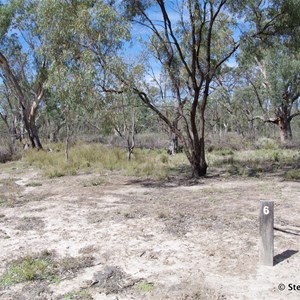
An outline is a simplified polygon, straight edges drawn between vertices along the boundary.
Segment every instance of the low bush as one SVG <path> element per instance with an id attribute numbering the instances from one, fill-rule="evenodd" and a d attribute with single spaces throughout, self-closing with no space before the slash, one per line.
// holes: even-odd
<path id="1" fill-rule="evenodd" d="M 9 161 L 16 160 L 20 159 L 22 156 L 23 147 L 22 143 L 21 143 L 17 141 L 13 142 L 10 137 L 6 136 L 8 137 L 0 137 L 0 163 L 4 163 Z"/>
<path id="2" fill-rule="evenodd" d="M 285 179 L 288 180 L 296 180 L 296 181 L 300 180 L 300 170 L 298 169 L 292 169 L 288 171 L 285 174 Z"/>
<path id="3" fill-rule="evenodd" d="M 12 160 L 12 154 L 10 150 L 11 149 L 5 148 L 7 147 L 0 146 L 0 163 L 4 163 L 8 161 Z"/>
<path id="4" fill-rule="evenodd" d="M 255 142 L 255 145 L 257 149 L 270 150 L 275 150 L 280 148 L 280 143 L 276 140 L 268 138 L 260 138 L 259 140 Z"/>
<path id="5" fill-rule="evenodd" d="M 40 253 L 19 258 L 9 263 L 4 274 L 0 278 L 0 287 L 8 287 L 19 283 L 31 281 L 44 280 L 52 282 L 59 282 L 62 277 L 68 278 L 69 277 L 73 277 L 75 272 L 82 268 L 89 267 L 93 264 L 94 258 L 86 256 L 78 257 L 70 257 L 58 258 L 55 253 L 45 250 Z"/>
<path id="6" fill-rule="evenodd" d="M 239 151 L 245 149 L 250 149 L 248 148 L 252 146 L 251 145 L 250 141 L 235 133 L 227 132 L 229 133 L 225 133 L 221 136 L 212 136 L 208 138 L 207 137 L 206 144 L 207 150 L 208 152 L 221 151 Z"/>
<path id="7" fill-rule="evenodd" d="M 41 280 L 48 280 L 53 281 L 56 277 L 56 273 L 54 264 L 50 255 L 43 255 L 39 257 L 34 257 L 28 256 L 14 261 L 10 264 L 5 272 L 0 279 L 0 286 L 5 287 L 13 285 L 19 283 L 28 281 Z"/>
<path id="8" fill-rule="evenodd" d="M 143 281 L 139 283 L 138 283 L 136 287 L 137 291 L 141 293 L 148 293 L 154 290 L 154 288 L 155 288 L 153 283 L 150 283 Z"/>

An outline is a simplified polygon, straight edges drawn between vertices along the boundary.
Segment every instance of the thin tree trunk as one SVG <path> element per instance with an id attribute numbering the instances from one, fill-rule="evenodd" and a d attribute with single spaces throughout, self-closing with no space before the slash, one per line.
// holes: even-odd
<path id="1" fill-rule="evenodd" d="M 176 155 L 174 154 L 178 153 L 179 148 L 178 137 L 171 129 L 170 131 L 170 135 L 171 139 L 170 144 L 168 151 L 169 154 L 172 155 Z M 178 108 L 176 108 L 177 114 L 177 115 L 174 121 L 173 120 L 173 125 L 178 131 L 178 121 L 180 117 L 180 113 L 178 112 Z"/>
<path id="2" fill-rule="evenodd" d="M 67 135 L 66 133 L 65 148 L 65 161 L 68 162 L 69 158 L 69 137 L 70 131 L 69 124 L 67 124 L 66 127 L 66 131 Z"/>
<path id="3" fill-rule="evenodd" d="M 51 145 L 53 143 L 57 143 L 57 135 L 55 129 L 54 131 L 50 133 L 50 138 L 49 138 Z"/>
<path id="4" fill-rule="evenodd" d="M 132 113 L 132 121 L 131 128 L 128 134 L 127 142 L 128 148 L 128 158 L 129 162 L 131 160 L 131 156 L 133 152 L 133 150 L 135 146 L 135 112 L 133 108 Z"/>
<path id="5" fill-rule="evenodd" d="M 178 137 L 175 133 L 171 131 L 171 141 L 169 149 L 169 153 L 172 155 L 175 155 L 177 152 L 178 154 L 179 148 Z M 175 110 L 175 114 L 176 116 L 174 122 L 173 120 L 173 125 L 178 131 L 178 125 L 180 117 L 181 117 L 180 106 L 181 105 L 177 104 Z M 178 91 L 178 96 L 176 97 L 180 98 L 180 95 Z"/>
<path id="6" fill-rule="evenodd" d="M 171 134 L 171 139 L 170 145 L 169 147 L 168 152 L 170 155 L 174 155 L 179 152 L 178 148 L 179 148 L 178 142 L 178 138 L 172 131 Z"/>

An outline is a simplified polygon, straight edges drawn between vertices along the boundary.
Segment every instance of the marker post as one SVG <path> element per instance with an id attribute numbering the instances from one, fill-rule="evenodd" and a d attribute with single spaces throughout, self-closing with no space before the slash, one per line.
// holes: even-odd
<path id="1" fill-rule="evenodd" d="M 261 264 L 267 266 L 273 266 L 274 250 L 274 201 L 260 201 L 259 224 L 259 232 L 260 238 L 259 255 Z"/>

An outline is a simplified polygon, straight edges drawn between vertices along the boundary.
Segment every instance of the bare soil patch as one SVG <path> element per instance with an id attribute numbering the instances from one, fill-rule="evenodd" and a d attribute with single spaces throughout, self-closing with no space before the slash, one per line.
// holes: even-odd
<path id="1" fill-rule="evenodd" d="M 34 257 L 44 252 L 55 253 L 56 261 L 66 264 L 71 257 L 70 263 L 77 261 L 77 267 L 69 268 L 72 275 L 61 272 L 57 281 L 36 278 L 8 286 L 0 283 L 0 298 L 4 300 L 14 299 L 148 299 L 300 299 L 300 291 L 289 291 L 288 284 L 300 284 L 300 195 L 299 182 L 283 181 L 275 176 L 271 178 L 233 178 L 213 177 L 200 180 L 181 180 L 162 182 L 123 176 L 116 173 L 98 174 L 88 174 L 50 179 L 44 177 L 35 169 L 11 169 L 8 163 L 0 172 L 0 277 L 7 272 L 12 261 L 30 256 Z M 275 267 L 260 266 L 258 262 L 258 214 L 259 200 L 275 200 L 275 221 L 277 229 L 275 233 Z M 281 282 L 288 287 L 284 291 L 277 290 Z"/>

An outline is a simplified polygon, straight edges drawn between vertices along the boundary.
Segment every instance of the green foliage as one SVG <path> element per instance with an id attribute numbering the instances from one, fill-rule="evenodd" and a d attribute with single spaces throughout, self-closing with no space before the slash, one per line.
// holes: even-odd
<path id="1" fill-rule="evenodd" d="M 141 293 L 148 293 L 154 290 L 154 284 L 152 283 L 147 282 L 143 281 L 139 283 L 138 283 L 136 287 L 137 291 Z"/>
<path id="2" fill-rule="evenodd" d="M 279 149 L 279 145 L 278 142 L 273 139 L 265 138 L 260 138 L 255 144 L 255 145 L 258 149 L 262 149 L 269 150 Z"/>
<path id="3" fill-rule="evenodd" d="M 279 35 L 287 37 L 284 42 L 290 46 L 291 47 L 293 47 L 298 48 L 300 43 L 299 35 L 300 31 L 300 20 L 299 1 L 297 0 L 283 0 L 282 3 L 281 9 L 282 15 L 281 19 L 277 22 L 276 27 L 276 31 L 277 35 Z"/>
<path id="4" fill-rule="evenodd" d="M 288 180 L 296 180 L 296 181 L 300 180 L 300 170 L 298 169 L 294 169 L 287 171 L 285 175 L 285 179 Z"/>
<path id="5" fill-rule="evenodd" d="M 3 196 L 5 195 L 0 194 L 0 208 L 2 206 L 6 206 L 9 202 L 9 200 L 5 199 L 7 198 Z"/>
<path id="6" fill-rule="evenodd" d="M 0 286 L 5 287 L 13 285 L 19 283 L 29 281 L 41 280 L 45 280 L 56 281 L 57 277 L 55 267 L 52 260 L 50 256 L 44 256 L 36 258 L 29 256 L 18 260 L 11 263 L 5 273 L 1 276 L 0 281 Z"/>
<path id="7" fill-rule="evenodd" d="M 59 152 L 56 152 L 52 154 L 45 152 L 41 151 L 37 153 L 35 150 L 31 150 L 26 153 L 26 160 L 30 165 L 34 165 L 38 167 L 43 170 L 45 175 L 51 178 L 55 177 L 59 177 L 67 175 L 75 175 L 78 168 L 77 164 L 73 164 L 65 162 L 63 154 Z"/>
<path id="8" fill-rule="evenodd" d="M 183 154 L 179 154 L 175 156 L 167 156 L 164 151 L 154 150 L 143 150 L 137 149 L 134 153 L 133 160 L 125 165 L 123 171 L 123 175 L 138 176 L 142 177 L 145 176 L 151 177 L 157 180 L 163 180 L 174 174 L 172 170 L 187 162 Z"/>
<path id="9" fill-rule="evenodd" d="M 50 96 L 47 102 L 47 112 L 44 116 L 59 125 L 66 124 L 70 130 L 67 135 L 75 135 L 78 130 L 78 124 L 93 124 L 105 133 L 112 128 L 111 124 L 114 117 L 114 112 L 110 106 L 115 105 L 113 101 L 114 97 L 102 94 L 102 87 L 108 83 L 109 88 L 113 88 L 116 80 L 111 71 L 116 68 L 117 63 L 120 71 L 120 59 L 116 57 L 123 41 L 129 38 L 128 24 L 116 10 L 112 2 L 100 1 L 75 1 L 71 3 L 64 1 L 47 0 L 47 1 L 36 1 L 36 13 L 39 17 L 38 26 L 40 34 L 45 36 L 45 43 L 41 49 L 42 54 L 49 58 L 50 63 L 47 84 L 45 85 Z"/>
<path id="10" fill-rule="evenodd" d="M 107 72 L 109 67 L 106 63 L 114 61 L 113 56 L 120 47 L 122 39 L 128 38 L 128 30 L 125 22 L 112 6 L 107 4 L 103 1 L 87 1 L 75 2 L 71 5 L 67 2 L 61 2 L 53 0 L 39 1 L 36 9 L 39 16 L 39 27 L 41 31 L 47 31 L 47 42 L 43 48 L 44 54 L 50 57 L 52 61 L 48 86 L 63 104 L 73 109 L 81 105 L 86 105 L 85 99 L 90 98 L 95 90 L 95 84 L 98 80 L 102 81 L 104 73 L 103 64 L 107 65 Z"/>
<path id="11" fill-rule="evenodd" d="M 84 187 L 88 187 L 99 186 L 108 184 L 110 182 L 105 178 L 100 178 L 102 177 L 88 181 L 84 182 L 83 185 Z"/>
<path id="12" fill-rule="evenodd" d="M 0 287 L 8 287 L 22 282 L 42 280 L 46 280 L 52 283 L 56 283 L 60 281 L 62 277 L 67 277 L 65 276 L 69 274 L 73 274 L 79 269 L 84 267 L 91 266 L 93 259 L 92 257 L 66 257 L 59 259 L 55 257 L 55 253 L 50 252 L 46 250 L 38 254 L 34 255 L 30 255 L 20 258 L 9 263 L 5 272 L 0 278 Z"/>
<path id="13" fill-rule="evenodd" d="M 251 39 L 241 47 L 241 51 L 238 58 L 239 68 L 242 75 L 234 92 L 234 97 L 236 103 L 240 103 L 237 108 L 244 115 L 253 122 L 255 119 L 276 124 L 281 131 L 286 130 L 279 122 L 285 121 L 288 125 L 292 119 L 298 115 L 299 105 L 300 69 L 299 34 L 295 34 L 299 29 L 299 1 L 288 0 L 286 1 L 280 1 L 268 10 L 266 19 L 263 18 L 261 14 L 252 14 L 253 21 L 257 27 L 262 28 L 268 22 L 272 22 L 268 26 L 269 34 L 263 36 L 259 39 Z M 283 142 L 290 138 L 289 134 L 281 136 Z M 253 12 L 257 11 L 253 6 Z"/>
<path id="14" fill-rule="evenodd" d="M 7 4 L 1 4 L 0 2 L 0 40 L 4 37 L 7 32 L 8 28 L 9 28 L 14 14 L 14 9 L 13 11 L 12 7 Z"/>

